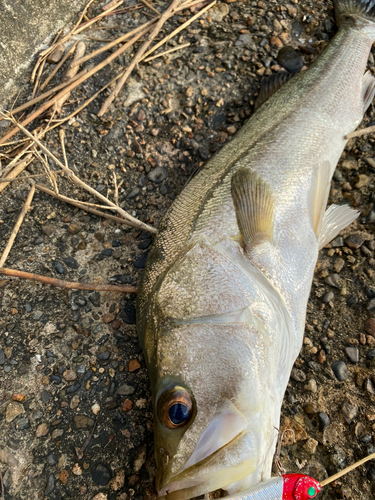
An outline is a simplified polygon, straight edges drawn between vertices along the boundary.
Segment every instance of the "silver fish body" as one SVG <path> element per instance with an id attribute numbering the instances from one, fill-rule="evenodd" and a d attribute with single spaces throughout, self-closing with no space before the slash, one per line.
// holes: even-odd
<path id="1" fill-rule="evenodd" d="M 181 500 L 220 488 L 235 493 L 270 478 L 282 400 L 294 361 L 302 345 L 307 302 L 319 249 L 359 215 L 347 207 L 331 207 L 325 213 L 331 177 L 346 143 L 345 136 L 357 127 L 374 95 L 374 77 L 364 73 L 375 30 L 372 21 L 360 15 L 363 1 L 346 0 L 336 2 L 342 26 L 325 51 L 309 69 L 297 75 L 268 100 L 222 150 L 191 181 L 175 201 L 160 224 L 138 293 L 138 331 L 149 371 L 155 411 L 155 454 L 158 470 L 156 484 L 159 494 Z M 360 13 L 350 11 L 354 4 Z"/>

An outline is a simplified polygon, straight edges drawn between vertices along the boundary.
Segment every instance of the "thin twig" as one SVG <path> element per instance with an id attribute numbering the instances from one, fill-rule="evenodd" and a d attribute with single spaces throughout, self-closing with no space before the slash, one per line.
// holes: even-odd
<path id="1" fill-rule="evenodd" d="M 183 30 L 193 22 L 216 4 L 216 0 L 215 0 L 206 6 L 184 23 L 158 43 L 154 46 L 143 56 L 142 60 L 148 57 L 152 53 L 160 47 L 166 43 L 177 34 Z"/>
<path id="2" fill-rule="evenodd" d="M 99 291 L 112 291 L 126 293 L 137 293 L 137 287 L 126 285 L 93 284 L 86 284 L 75 282 L 68 282 L 61 280 L 22 271 L 15 270 L 7 268 L 0 268 L 0 274 L 8 276 L 36 281 L 58 287 L 68 289 Z"/>
<path id="3" fill-rule="evenodd" d="M 59 132 L 59 137 L 62 149 L 64 161 L 66 168 L 69 168 L 66 154 L 65 145 L 65 131 L 62 127 Z"/>
<path id="4" fill-rule="evenodd" d="M 49 167 L 47 157 L 43 158 L 41 154 L 36 150 L 35 150 L 34 154 L 37 156 L 43 165 L 45 169 L 47 177 L 48 177 L 56 193 L 59 194 L 59 190 L 57 184 L 56 175 L 52 173 Z"/>
<path id="5" fill-rule="evenodd" d="M 161 57 L 165 55 L 173 52 L 184 48 L 191 45 L 189 44 L 191 43 L 187 43 L 177 46 L 174 47 L 164 52 L 163 52 L 151 57 L 146 58 L 148 59 L 143 59 L 143 62 L 148 62 L 157 58 Z"/>
<path id="6" fill-rule="evenodd" d="M 60 99 L 55 102 L 53 109 L 57 114 L 61 113 L 63 105 L 70 96 L 70 92 L 63 95 Z M 79 59 L 85 54 L 86 46 L 84 42 L 80 41 L 77 45 L 75 50 L 73 62 Z M 63 81 L 69 81 L 76 76 L 79 68 L 78 66 L 72 67 L 72 64 L 70 64 L 62 80 Z"/>
<path id="7" fill-rule="evenodd" d="M 375 132 L 375 126 L 371 126 L 366 128 L 360 129 L 346 135 L 345 134 L 345 139 L 349 140 L 349 139 L 357 137 L 360 137 L 364 135 L 370 134 Z"/>
<path id="8" fill-rule="evenodd" d="M 25 177 L 19 177 L 12 179 L 14 178 L 8 177 L 4 178 L 0 178 L 0 183 L 11 182 L 22 182 L 27 181 L 31 179 L 43 177 L 47 176 L 46 172 L 41 174 L 38 174 L 28 175 Z M 62 170 L 52 171 L 53 174 L 62 173 L 64 172 Z"/>
<path id="9" fill-rule="evenodd" d="M 145 32 L 142 31 L 114 52 L 105 60 L 90 70 L 84 70 L 76 75 L 76 77 L 71 80 L 71 84 L 67 86 L 58 94 L 52 99 L 46 102 L 33 113 L 28 116 L 20 125 L 24 126 L 28 124 L 41 114 L 48 109 L 63 96 L 75 88 L 80 84 L 98 71 L 106 66 L 125 51 L 128 48 L 136 42 Z M 0 141 L 0 145 L 18 132 L 17 126 L 15 127 L 4 136 Z M 3 114 L 3 118 L 7 116 Z M 60 84 L 64 86 L 66 84 Z"/>
<path id="10" fill-rule="evenodd" d="M 78 41 L 77 40 L 68 51 L 63 58 L 56 66 L 54 69 L 46 79 L 41 85 L 40 87 L 40 91 L 43 91 L 48 84 L 53 78 L 58 71 L 72 54 L 75 50 L 77 43 L 78 45 Z"/>
<path id="11" fill-rule="evenodd" d="M 59 200 L 69 204 L 78 208 L 86 212 L 92 213 L 95 215 L 112 220 L 115 222 L 133 227 L 137 227 L 131 224 L 128 220 L 117 217 L 110 214 L 105 213 L 85 205 L 84 203 L 60 194 L 57 194 L 53 191 L 45 187 L 46 186 L 36 185 L 35 188 Z"/>
<path id="12" fill-rule="evenodd" d="M 158 16 L 160 16 L 160 12 L 154 7 L 146 0 L 139 0 L 147 7 Z"/>
<path id="13" fill-rule="evenodd" d="M 370 460 L 375 459 L 375 453 L 373 453 L 340 471 L 334 475 L 324 480 L 320 483 L 322 487 L 323 487 L 332 482 L 336 480 L 350 472 L 354 469 L 361 465 Z"/>
<path id="14" fill-rule="evenodd" d="M 78 446 L 75 450 L 77 455 L 77 457 L 80 461 L 83 457 L 84 450 L 86 449 L 94 433 L 95 429 L 96 428 L 98 419 L 96 419 L 92 428 L 88 436 L 81 447 L 82 448 L 78 448 Z"/>
<path id="15" fill-rule="evenodd" d="M 101 108 L 98 113 L 99 117 L 103 116 L 107 111 L 110 105 L 113 101 L 118 95 L 124 84 L 152 42 L 159 33 L 162 27 L 167 20 L 170 16 L 171 12 L 175 9 L 180 2 L 180 0 L 172 0 L 172 1 L 168 8 L 165 10 L 156 23 L 155 26 L 149 36 L 149 38 L 138 50 L 136 54 L 133 58 L 127 69 L 117 83 L 115 88 L 104 102 Z"/>
<path id="16" fill-rule="evenodd" d="M 35 192 L 35 187 L 33 184 L 32 186 L 17 221 L 13 229 L 7 244 L 4 250 L 0 259 L 0 268 L 2 268 L 8 256 L 25 216 L 30 208 L 31 203 Z"/>
<path id="17" fill-rule="evenodd" d="M 115 172 L 113 172 L 114 190 L 114 198 L 116 206 L 119 206 L 118 197 L 118 189 L 116 176 Z"/>
<path id="18" fill-rule="evenodd" d="M 122 35 L 116 39 L 112 41 L 106 45 L 92 52 L 72 63 L 72 67 L 83 64 L 83 63 L 100 54 L 111 49 L 113 47 L 121 43 L 142 31 L 151 26 L 155 23 L 155 19 L 147 22 L 127 33 Z M 146 32 L 142 33 L 143 34 Z"/>
<path id="19" fill-rule="evenodd" d="M 32 153 L 29 153 L 24 159 L 15 165 L 12 171 L 8 175 L 8 179 L 14 180 L 33 160 L 34 158 Z M 7 181 L 9 182 L 4 182 L 0 184 L 0 193 L 5 190 L 5 189 L 11 181 Z"/>
<path id="20" fill-rule="evenodd" d="M 36 97 L 34 96 L 37 96 L 39 92 L 39 84 L 42 76 L 46 61 L 46 59 L 43 59 L 42 63 L 40 64 L 37 76 L 35 82 L 32 94 L 32 99 Z"/>
<path id="21" fill-rule="evenodd" d="M 20 124 L 12 117 L 8 117 L 22 132 L 33 140 L 61 169 L 65 171 L 69 179 L 89 192 L 106 204 L 115 208 L 116 208 L 117 212 L 130 222 L 132 223 L 133 227 L 138 227 L 141 229 L 154 233 L 156 233 L 156 229 L 133 217 L 124 210 L 122 208 L 118 207 L 111 201 L 93 188 L 84 182 L 77 176 L 50 152 L 37 138 L 33 137 L 31 133 Z"/>

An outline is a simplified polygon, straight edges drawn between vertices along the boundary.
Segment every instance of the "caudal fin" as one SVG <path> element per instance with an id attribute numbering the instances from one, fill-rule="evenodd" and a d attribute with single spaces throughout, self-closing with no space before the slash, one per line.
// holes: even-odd
<path id="1" fill-rule="evenodd" d="M 341 24 L 342 20 L 346 17 L 357 16 L 361 18 L 369 20 L 375 23 L 375 0 L 334 0 L 336 19 L 337 17 L 338 24 Z"/>

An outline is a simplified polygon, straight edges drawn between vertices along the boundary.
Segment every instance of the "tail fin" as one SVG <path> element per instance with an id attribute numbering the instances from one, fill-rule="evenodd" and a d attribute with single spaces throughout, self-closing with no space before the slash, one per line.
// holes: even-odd
<path id="1" fill-rule="evenodd" d="M 370 21 L 375 22 L 375 0 L 334 0 L 336 18 L 339 25 L 342 19 L 348 16 L 357 16 L 361 18 L 366 19 Z"/>

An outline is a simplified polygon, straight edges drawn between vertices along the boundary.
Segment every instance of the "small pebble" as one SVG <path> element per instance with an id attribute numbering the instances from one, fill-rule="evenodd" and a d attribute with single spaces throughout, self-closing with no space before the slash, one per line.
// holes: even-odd
<path id="1" fill-rule="evenodd" d="M 167 172 L 165 168 L 160 166 L 158 166 L 150 171 L 148 175 L 148 179 L 152 182 L 159 184 L 164 181 L 167 177 Z"/>
<path id="2" fill-rule="evenodd" d="M 107 465 L 100 463 L 93 468 L 91 473 L 92 479 L 94 483 L 100 486 L 106 486 L 110 481 L 112 479 L 112 475 L 111 471 Z"/>
<path id="3" fill-rule="evenodd" d="M 55 487 L 55 478 L 54 474 L 51 473 L 49 476 L 48 480 L 44 493 L 45 496 L 49 496 L 53 491 Z"/>
<path id="4" fill-rule="evenodd" d="M 36 428 L 36 432 L 35 433 L 36 437 L 42 437 L 48 434 L 49 429 L 47 424 L 46 423 L 42 423 Z"/>
<path id="5" fill-rule="evenodd" d="M 65 370 L 63 374 L 63 376 L 66 381 L 73 381 L 77 379 L 77 374 L 72 370 Z"/>
<path id="6" fill-rule="evenodd" d="M 358 413 L 358 408 L 347 400 L 345 400 L 340 407 L 341 413 L 344 419 L 347 424 L 351 424 L 351 423 Z"/>
<path id="7" fill-rule="evenodd" d="M 346 347 L 345 350 L 349 360 L 353 363 L 358 363 L 359 359 L 359 351 L 357 347 Z"/>
<path id="8" fill-rule="evenodd" d="M 331 291 L 330 291 L 324 295 L 323 300 L 322 298 L 323 303 L 327 303 L 331 302 L 334 298 L 334 293 Z"/>
<path id="9" fill-rule="evenodd" d="M 349 372 L 345 363 L 342 359 L 338 361 L 334 362 L 330 365 L 336 377 L 339 381 L 346 381 L 349 376 Z"/>
<path id="10" fill-rule="evenodd" d="M 64 275 L 66 272 L 65 268 L 64 267 L 60 262 L 56 261 L 55 260 L 52 264 L 53 267 L 58 274 Z"/>
<path id="11" fill-rule="evenodd" d="M 277 56 L 277 63 L 288 71 L 292 73 L 299 71 L 303 66 L 304 64 L 300 54 L 294 49 L 290 46 L 286 46 L 281 48 Z"/>
<path id="12" fill-rule="evenodd" d="M 94 415 L 98 415 L 100 411 L 100 405 L 98 403 L 94 403 L 96 404 L 92 405 L 91 410 Z"/>
<path id="13" fill-rule="evenodd" d="M 330 423 L 330 419 L 328 415 L 324 412 L 320 412 L 318 416 L 319 422 L 319 427 L 322 432 Z"/>
<path id="14" fill-rule="evenodd" d="M 78 224 L 73 222 L 74 223 L 69 224 L 67 230 L 70 234 L 74 235 L 78 234 L 81 230 L 82 228 Z"/>
<path id="15" fill-rule="evenodd" d="M 106 351 L 99 353 L 97 356 L 98 359 L 102 361 L 108 360 L 110 356 L 110 352 L 109 351 Z"/>

